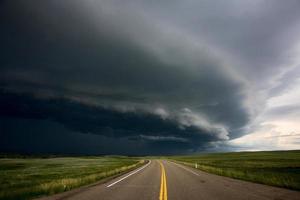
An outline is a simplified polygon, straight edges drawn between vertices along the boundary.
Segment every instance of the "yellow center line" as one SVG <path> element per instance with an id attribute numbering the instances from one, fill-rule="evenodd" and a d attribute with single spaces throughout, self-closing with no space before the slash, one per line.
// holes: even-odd
<path id="1" fill-rule="evenodd" d="M 162 163 L 160 162 L 162 161 L 159 161 L 161 168 L 161 180 L 160 193 L 159 200 L 167 200 L 167 189 L 166 176 L 165 169 Z"/>

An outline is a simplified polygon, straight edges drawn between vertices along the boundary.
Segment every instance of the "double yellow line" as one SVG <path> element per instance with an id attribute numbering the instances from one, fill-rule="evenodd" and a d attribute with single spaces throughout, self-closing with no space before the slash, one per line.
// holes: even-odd
<path id="1" fill-rule="evenodd" d="M 159 161 L 161 168 L 161 180 L 160 193 L 159 200 L 167 200 L 167 189 L 166 176 L 165 169 L 162 163 L 160 162 L 162 161 Z"/>

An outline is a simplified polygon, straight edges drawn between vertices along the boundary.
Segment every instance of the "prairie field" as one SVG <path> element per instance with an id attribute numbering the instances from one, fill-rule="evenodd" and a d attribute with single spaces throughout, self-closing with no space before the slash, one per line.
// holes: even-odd
<path id="1" fill-rule="evenodd" d="M 85 185 L 87 185 L 124 172 L 142 165 L 145 159 L 156 159 L 160 157 L 147 157 L 143 158 L 119 156 L 57 157 L 48 157 L 44 158 L 38 157 L 16 157 L 2 156 L 0 159 L 0 199 L 30 199 L 42 196 L 50 195 L 66 191 Z M 169 156 L 168 159 L 188 166 L 195 167 L 200 170 L 215 174 L 239 179 L 264 184 L 296 190 L 300 190 L 300 151 L 275 151 L 271 152 L 252 152 L 222 153 L 204 154 L 184 156 Z"/>
<path id="2" fill-rule="evenodd" d="M 192 167 L 196 167 L 200 170 L 207 172 L 239 179 L 259 183 L 291 189 L 300 190 L 300 150 L 294 151 L 283 151 L 249 152 L 225 153 L 220 153 L 204 154 L 188 156 L 178 156 L 168 157 L 172 160 Z"/>
<path id="3" fill-rule="evenodd" d="M 0 158 L 0 199 L 4 199 L 8 200 L 13 199 L 30 199 L 41 196 L 48 195 L 70 190 L 77 187 L 96 182 L 104 178 L 118 174 L 141 165 L 143 161 L 137 158 L 124 157 L 118 156 L 103 156 L 99 157 L 65 157 L 43 158 L 33 158 L 29 157 L 25 158 Z"/>

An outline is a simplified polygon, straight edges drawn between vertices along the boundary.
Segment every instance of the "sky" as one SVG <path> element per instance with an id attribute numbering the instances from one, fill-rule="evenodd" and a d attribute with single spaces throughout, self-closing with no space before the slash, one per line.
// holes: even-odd
<path id="1" fill-rule="evenodd" d="M 201 0 L 167 0 L 163 1 L 147 0 L 34 0 L 18 1 L 2 0 L 0 6 L 0 152 L 27 153 L 154 155 L 169 154 L 190 154 L 204 152 L 275 150 L 300 149 L 300 1 L 296 0 L 233 0 L 223 1 Z"/>

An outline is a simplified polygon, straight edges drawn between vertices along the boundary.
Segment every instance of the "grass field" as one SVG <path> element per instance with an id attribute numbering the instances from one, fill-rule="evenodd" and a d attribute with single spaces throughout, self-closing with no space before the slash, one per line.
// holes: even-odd
<path id="1" fill-rule="evenodd" d="M 68 157 L 46 158 L 0 158 L 0 199 L 29 199 L 40 196 L 53 194 L 65 191 L 84 185 L 98 181 L 109 176 L 115 175 L 137 166 L 144 162 L 137 158 L 123 157 L 114 156 L 116 157 Z"/>
<path id="2" fill-rule="evenodd" d="M 168 157 L 171 159 L 193 167 L 194 167 L 197 162 L 197 168 L 204 171 L 224 176 L 260 183 L 292 189 L 296 190 L 300 190 L 300 151 L 275 151 L 271 152 L 250 152 L 228 153 L 205 154 L 192 156 L 180 156 Z"/>

